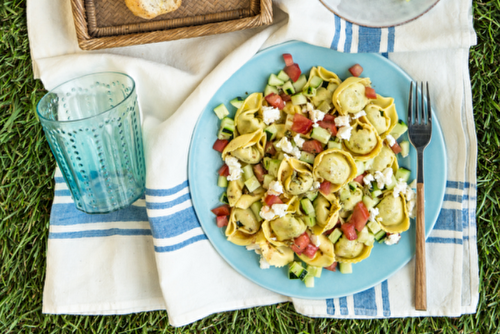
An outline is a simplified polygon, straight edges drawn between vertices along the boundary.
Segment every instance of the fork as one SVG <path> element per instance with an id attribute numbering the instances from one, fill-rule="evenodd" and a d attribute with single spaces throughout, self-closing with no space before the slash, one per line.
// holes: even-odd
<path id="1" fill-rule="evenodd" d="M 425 84 L 427 96 L 425 104 L 424 97 L 424 83 L 421 81 L 420 98 L 420 104 L 419 101 L 418 83 L 415 83 L 415 88 L 412 80 L 410 88 L 408 107 L 408 135 L 410 141 L 417 151 L 417 208 L 416 231 L 416 258 L 415 281 L 415 309 L 425 311 L 427 307 L 426 280 L 425 234 L 424 187 L 424 171 L 423 167 L 424 155 L 424 150 L 431 140 L 432 132 L 432 122 L 431 103 L 429 93 L 429 87 L 427 81 Z"/>

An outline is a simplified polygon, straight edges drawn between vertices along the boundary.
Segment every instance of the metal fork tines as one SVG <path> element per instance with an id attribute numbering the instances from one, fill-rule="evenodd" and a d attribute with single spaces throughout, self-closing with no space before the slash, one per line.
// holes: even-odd
<path id="1" fill-rule="evenodd" d="M 408 135 L 410 141 L 417 151 L 417 212 L 416 235 L 416 259 L 415 282 L 415 308 L 418 310 L 426 310 L 427 306 L 426 299 L 426 277 L 425 254 L 425 221 L 424 198 L 424 172 L 423 168 L 424 152 L 425 147 L 429 144 L 432 134 L 432 119 L 431 104 L 428 83 L 425 84 L 427 98 L 424 97 L 424 83 L 420 83 L 420 95 L 417 82 L 415 85 L 412 81 L 410 88 L 408 111 Z"/>

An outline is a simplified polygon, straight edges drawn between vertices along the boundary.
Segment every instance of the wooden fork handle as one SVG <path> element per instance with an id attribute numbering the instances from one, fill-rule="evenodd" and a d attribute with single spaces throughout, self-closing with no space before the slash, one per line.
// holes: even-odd
<path id="1" fill-rule="evenodd" d="M 426 276 L 426 266 L 425 243 L 425 221 L 424 198 L 424 183 L 417 183 L 417 208 L 416 231 L 416 257 L 415 280 L 415 306 L 416 310 L 421 310 L 425 311 L 427 308 Z"/>

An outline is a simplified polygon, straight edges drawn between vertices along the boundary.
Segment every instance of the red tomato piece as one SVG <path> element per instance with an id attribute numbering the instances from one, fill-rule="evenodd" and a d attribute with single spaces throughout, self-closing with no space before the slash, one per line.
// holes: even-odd
<path id="1" fill-rule="evenodd" d="M 229 174 L 229 167 L 225 164 L 219 169 L 218 174 L 221 176 L 225 176 L 226 178 Z"/>
<path id="2" fill-rule="evenodd" d="M 229 225 L 228 224 L 228 216 L 217 216 L 216 219 L 217 227 L 221 228 L 221 227 Z"/>
<path id="3" fill-rule="evenodd" d="M 217 151 L 222 153 L 224 149 L 227 145 L 230 142 L 227 140 L 223 140 L 217 139 L 213 146 L 213 149 Z"/>
<path id="4" fill-rule="evenodd" d="M 349 68 L 349 72 L 355 77 L 359 77 L 363 71 L 363 67 L 361 65 L 357 64 L 356 64 Z"/>
<path id="5" fill-rule="evenodd" d="M 285 107 L 285 104 L 280 95 L 278 95 L 274 93 L 271 93 L 265 97 L 266 101 L 272 106 L 281 110 Z"/>
<path id="6" fill-rule="evenodd" d="M 337 262 L 333 262 L 332 265 L 331 265 L 327 267 L 323 267 L 327 270 L 332 271 L 336 271 Z"/>
<path id="7" fill-rule="evenodd" d="M 283 55 L 283 56 L 286 66 L 289 66 L 293 64 L 293 59 L 291 54 L 286 53 L 284 54 Z"/>
<path id="8" fill-rule="evenodd" d="M 400 146 L 396 141 L 395 144 L 392 146 L 391 147 L 392 151 L 396 154 L 400 153 L 402 150 Z"/>
<path id="9" fill-rule="evenodd" d="M 306 134 L 312 129 L 313 123 L 311 120 L 304 116 L 298 113 L 297 112 L 294 116 L 293 123 L 291 129 L 293 131 L 297 133 Z"/>
<path id="10" fill-rule="evenodd" d="M 267 206 L 272 207 L 273 204 L 283 204 L 282 200 L 278 197 L 280 196 L 271 195 L 267 195 L 264 200 Z"/>
<path id="11" fill-rule="evenodd" d="M 362 201 L 358 202 L 355 206 L 349 222 L 350 223 L 354 225 L 357 231 L 361 231 L 363 229 L 367 222 L 369 217 L 369 212 L 368 210 Z"/>
<path id="12" fill-rule="evenodd" d="M 284 68 L 284 72 L 288 75 L 293 82 L 296 82 L 300 76 L 301 75 L 301 71 L 298 64 L 294 63 L 291 65 L 289 65 Z"/>
<path id="13" fill-rule="evenodd" d="M 323 151 L 323 147 L 321 143 L 318 141 L 314 139 L 303 142 L 302 150 L 307 152 L 310 153 L 317 154 Z"/>
<path id="14" fill-rule="evenodd" d="M 280 94 L 280 95 L 283 101 L 287 102 L 291 101 L 291 96 L 283 92 L 281 93 Z"/>
<path id="15" fill-rule="evenodd" d="M 344 234 L 348 240 L 356 240 L 357 238 L 357 234 L 355 230 L 354 224 L 350 223 L 345 223 L 341 225 L 341 229 Z"/>
<path id="16" fill-rule="evenodd" d="M 322 120 L 324 121 L 319 121 L 318 124 L 321 127 L 325 129 L 330 130 L 332 136 L 336 136 L 338 131 L 337 132 L 337 128 L 334 122 L 329 122 Z"/>
<path id="17" fill-rule="evenodd" d="M 372 99 L 376 99 L 377 97 L 376 93 L 374 89 L 370 87 L 365 87 L 365 96 L 368 98 Z"/>
<path id="18" fill-rule="evenodd" d="M 325 181 L 320 184 L 320 186 L 319 191 L 325 196 L 330 194 L 331 190 L 331 183 L 329 181 Z"/>
<path id="19" fill-rule="evenodd" d="M 363 179 L 365 175 L 363 174 L 362 174 L 358 175 L 358 176 L 354 178 L 354 182 L 355 181 L 362 185 L 363 186 L 364 184 Z"/>
<path id="20" fill-rule="evenodd" d="M 308 244 L 303 252 L 303 254 L 304 254 L 310 258 L 313 259 L 316 253 L 319 248 L 314 245 L 310 243 L 311 244 Z"/>
<path id="21" fill-rule="evenodd" d="M 253 170 L 255 175 L 258 180 L 258 181 L 262 183 L 264 180 L 264 175 L 268 173 L 267 172 L 262 165 L 263 164 L 257 164 L 253 166 Z"/>
<path id="22" fill-rule="evenodd" d="M 220 206 L 211 210 L 216 216 L 229 216 L 230 214 L 230 207 L 228 204 L 224 204 Z"/>
<path id="23" fill-rule="evenodd" d="M 273 156 L 274 155 L 276 154 L 276 150 L 273 144 L 273 142 L 267 142 L 266 145 L 265 149 L 265 153 L 267 153 Z"/>
<path id="24" fill-rule="evenodd" d="M 294 239 L 294 242 L 291 247 L 293 251 L 299 255 L 301 255 L 309 244 L 310 244 L 310 240 L 308 235 L 305 231 L 303 234 L 298 237 Z"/>

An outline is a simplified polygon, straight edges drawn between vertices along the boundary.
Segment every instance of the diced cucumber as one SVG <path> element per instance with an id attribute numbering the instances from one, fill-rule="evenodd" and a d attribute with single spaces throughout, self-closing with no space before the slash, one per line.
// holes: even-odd
<path id="1" fill-rule="evenodd" d="M 313 76 L 310 81 L 310 86 L 314 88 L 317 88 L 322 85 L 323 81 L 324 80 L 317 76 Z"/>
<path id="2" fill-rule="evenodd" d="M 292 95 L 295 94 L 295 90 L 291 81 L 287 81 L 283 86 L 282 88 L 284 92 L 288 95 Z"/>
<path id="3" fill-rule="evenodd" d="M 338 86 L 338 84 L 334 82 L 329 82 L 327 86 L 327 90 L 331 92 L 332 94 L 335 91 Z"/>
<path id="4" fill-rule="evenodd" d="M 271 74 L 268 80 L 268 85 L 273 86 L 282 86 L 284 83 L 284 81 L 280 80 L 274 73 L 272 74 Z"/>
<path id="5" fill-rule="evenodd" d="M 306 270 L 308 271 L 308 275 L 313 276 L 319 278 L 321 277 L 322 271 L 322 269 L 324 268 L 310 265 L 307 265 Z"/>
<path id="6" fill-rule="evenodd" d="M 289 76 L 282 70 L 278 73 L 277 78 L 283 81 L 284 82 L 288 81 L 289 80 L 290 80 Z"/>
<path id="7" fill-rule="evenodd" d="M 301 93 L 297 93 L 297 94 L 291 96 L 291 101 L 294 105 L 298 105 L 305 104 L 308 102 L 306 97 Z"/>
<path id="8" fill-rule="evenodd" d="M 256 176 L 253 176 L 251 177 L 245 181 L 245 185 L 250 193 L 251 192 L 252 192 L 261 186 L 260 182 L 257 180 Z"/>
<path id="9" fill-rule="evenodd" d="M 338 149 L 342 149 L 342 147 L 341 143 L 331 140 L 328 143 L 328 149 L 334 148 Z"/>
<path id="10" fill-rule="evenodd" d="M 302 93 L 306 96 L 311 98 L 312 97 L 316 96 L 317 91 L 316 88 L 310 87 L 310 86 L 305 89 L 304 89 Z"/>
<path id="11" fill-rule="evenodd" d="M 276 159 L 272 159 L 269 163 L 269 166 L 268 171 L 271 176 L 276 177 L 278 172 L 279 167 L 281 163 L 281 160 Z"/>
<path id="12" fill-rule="evenodd" d="M 415 178 L 409 185 L 410 188 L 415 189 L 417 188 L 417 183 Z"/>
<path id="13" fill-rule="evenodd" d="M 342 235 L 342 233 L 340 229 L 339 228 L 335 228 L 332 232 L 328 237 L 330 241 L 334 244 L 339 240 Z"/>
<path id="14" fill-rule="evenodd" d="M 366 246 L 370 246 L 373 245 L 374 241 L 374 235 L 370 233 L 367 227 L 365 226 L 358 234 L 357 242 L 365 244 Z"/>
<path id="15" fill-rule="evenodd" d="M 305 284 L 306 287 L 310 288 L 314 288 L 314 276 L 308 275 L 303 279 L 303 280 Z"/>
<path id="16" fill-rule="evenodd" d="M 268 142 L 274 140 L 276 137 L 278 130 L 277 125 L 273 123 L 264 130 L 266 134 Z"/>
<path id="17" fill-rule="evenodd" d="M 350 191 L 355 191 L 357 187 L 356 183 L 352 182 L 349 182 L 348 184 Z"/>
<path id="18" fill-rule="evenodd" d="M 285 124 L 285 128 L 286 130 L 290 130 L 292 128 L 294 121 L 294 115 L 288 114 L 286 118 Z"/>
<path id="19" fill-rule="evenodd" d="M 396 173 L 395 177 L 398 182 L 401 178 L 404 182 L 408 182 L 409 179 L 411 174 L 411 171 L 403 167 L 400 167 Z"/>
<path id="20" fill-rule="evenodd" d="M 342 274 L 351 274 L 352 272 L 352 267 L 351 263 L 339 263 L 339 269 Z"/>
<path id="21" fill-rule="evenodd" d="M 269 186 L 271 182 L 277 180 L 273 176 L 269 174 L 265 174 L 264 177 L 263 186 L 265 189 L 269 189 Z"/>
<path id="22" fill-rule="evenodd" d="M 369 209 L 374 207 L 381 201 L 377 198 L 373 198 L 369 196 L 365 195 L 364 195 L 362 199 L 362 200 L 368 210 Z"/>
<path id="23" fill-rule="evenodd" d="M 309 199 L 305 198 L 301 200 L 301 206 L 303 210 L 306 214 L 307 215 L 311 217 L 316 217 L 315 209 L 313 205 Z"/>
<path id="24" fill-rule="evenodd" d="M 223 128 L 220 128 L 218 132 L 217 138 L 220 140 L 231 140 L 233 136 L 233 135 L 232 131 L 231 133 L 226 132 Z"/>
<path id="25" fill-rule="evenodd" d="M 312 227 L 316 225 L 316 218 L 311 216 L 306 216 L 304 219 L 305 223 L 308 227 Z"/>
<path id="26" fill-rule="evenodd" d="M 355 161 L 355 162 L 357 169 L 357 175 L 360 175 L 364 173 L 365 171 L 365 165 L 363 161 Z"/>
<path id="27" fill-rule="evenodd" d="M 263 166 L 267 171 L 269 168 L 269 164 L 271 160 L 273 160 L 272 158 L 268 157 L 264 157 L 263 162 Z"/>
<path id="28" fill-rule="evenodd" d="M 398 122 L 393 129 L 390 134 L 394 139 L 397 139 L 407 131 L 408 127 L 402 120 L 399 120 Z"/>
<path id="29" fill-rule="evenodd" d="M 379 241 L 379 242 L 384 239 L 385 239 L 386 233 L 384 230 L 382 230 L 378 231 L 375 235 L 375 240 Z"/>
<path id="30" fill-rule="evenodd" d="M 339 196 L 340 194 L 339 198 L 342 202 L 348 199 L 351 195 L 349 188 L 350 187 L 344 186 L 341 190 L 340 188 Z"/>
<path id="31" fill-rule="evenodd" d="M 219 199 L 220 202 L 222 203 L 229 204 L 227 194 L 228 193 L 224 192 Z"/>
<path id="32" fill-rule="evenodd" d="M 318 191 L 310 191 L 306 193 L 305 196 L 307 198 L 312 202 L 313 201 L 317 198 L 318 194 Z"/>
<path id="33" fill-rule="evenodd" d="M 223 176 L 219 176 L 218 179 L 218 183 L 217 183 L 219 187 L 226 188 L 228 185 L 227 177 Z"/>
<path id="34" fill-rule="evenodd" d="M 303 87 L 306 85 L 307 81 L 307 79 L 305 75 L 303 74 L 301 74 L 297 80 L 297 81 L 293 83 L 293 87 L 294 86 L 296 92 L 302 91 Z"/>
<path id="35" fill-rule="evenodd" d="M 253 169 L 251 164 L 247 165 L 242 168 L 243 172 L 244 179 L 247 180 L 254 176 L 254 174 Z"/>
<path id="36" fill-rule="evenodd" d="M 376 235 L 381 229 L 379 224 L 378 223 L 374 221 L 369 221 L 367 225 L 368 229 L 372 232 L 372 234 Z"/>
<path id="37" fill-rule="evenodd" d="M 222 103 L 213 109 L 218 118 L 222 120 L 225 117 L 229 115 L 229 112 L 225 105 Z"/>
<path id="38" fill-rule="evenodd" d="M 228 117 L 226 117 L 222 119 L 220 128 L 225 132 L 228 133 L 233 134 L 235 129 L 235 124 L 234 120 Z"/>
<path id="39" fill-rule="evenodd" d="M 307 152 L 305 151 L 301 151 L 301 158 L 300 156 L 299 160 L 306 162 L 310 164 L 312 164 L 314 163 L 315 155 L 312 153 Z"/>
<path id="40" fill-rule="evenodd" d="M 386 184 L 385 187 L 388 190 L 392 190 L 397 184 L 397 182 L 395 176 L 393 175 L 391 179 L 391 183 L 390 184 Z"/>
<path id="41" fill-rule="evenodd" d="M 230 102 L 230 104 L 234 106 L 234 107 L 238 109 L 243 105 L 244 101 L 244 99 L 240 97 L 237 97 L 233 99 Z"/>
<path id="42" fill-rule="evenodd" d="M 259 222 L 263 220 L 264 219 L 260 216 L 260 212 L 262 207 L 263 206 L 261 201 L 255 201 L 250 207 L 256 218 Z"/>
<path id="43" fill-rule="evenodd" d="M 404 158 L 408 156 L 409 154 L 410 149 L 410 145 L 409 141 L 404 140 L 399 144 L 401 148 L 401 152 L 400 152 L 402 157 Z"/>
<path id="44" fill-rule="evenodd" d="M 289 277 L 290 279 L 294 279 L 297 278 L 302 280 L 306 277 L 308 273 L 307 271 L 299 262 L 295 261 L 290 264 L 289 265 Z M 292 273 L 295 277 L 291 276 Z"/>
<path id="45" fill-rule="evenodd" d="M 317 110 L 319 110 L 323 112 L 328 113 L 332 107 L 332 106 L 327 100 L 323 101 L 318 105 Z"/>
<path id="46" fill-rule="evenodd" d="M 285 153 L 283 151 L 279 151 L 277 157 L 277 159 L 281 161 L 282 160 L 285 158 Z"/>
<path id="47" fill-rule="evenodd" d="M 266 85 L 264 92 L 264 96 L 268 96 L 269 94 L 273 93 L 278 95 L 279 93 L 278 89 L 275 87 L 268 85 Z"/>
<path id="48" fill-rule="evenodd" d="M 327 144 L 331 136 L 331 133 L 327 130 L 323 128 L 318 126 L 313 128 L 311 135 L 312 138 L 317 140 L 323 144 Z"/>
<path id="49" fill-rule="evenodd" d="M 381 195 L 382 194 L 382 190 L 380 190 L 376 182 L 373 182 L 372 185 L 371 195 L 373 199 L 374 199 Z"/>
<path id="50" fill-rule="evenodd" d="M 364 162 L 364 167 L 365 171 L 367 171 L 371 169 L 373 165 L 374 159 L 375 158 L 368 160 Z"/>

